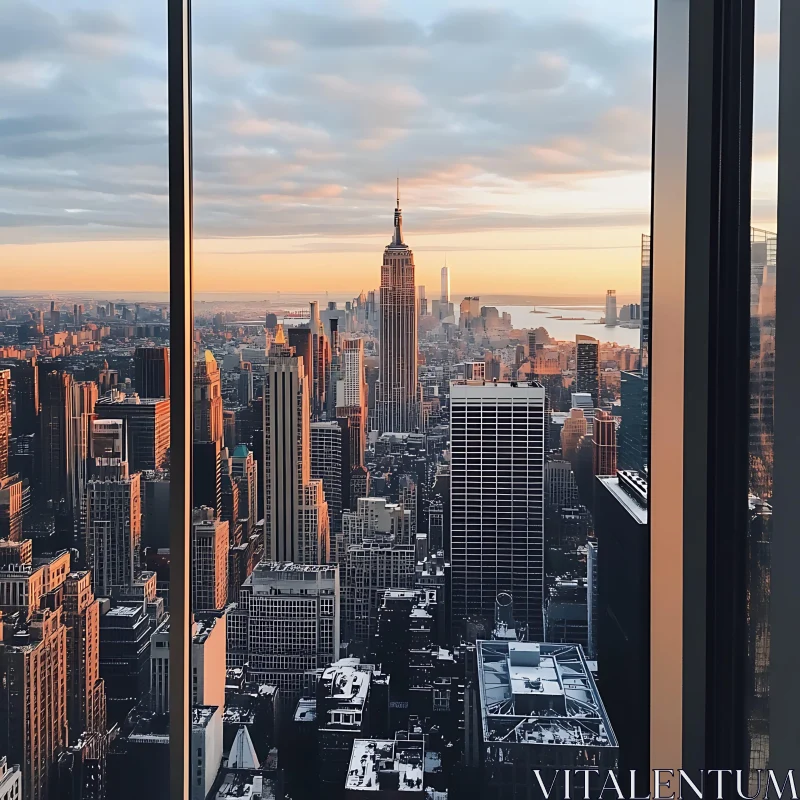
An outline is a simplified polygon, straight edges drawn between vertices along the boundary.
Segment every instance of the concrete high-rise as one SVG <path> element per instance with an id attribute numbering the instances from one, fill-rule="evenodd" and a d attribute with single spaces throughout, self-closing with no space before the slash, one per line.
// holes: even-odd
<path id="1" fill-rule="evenodd" d="M 311 688 L 316 678 L 314 671 L 338 660 L 340 644 L 340 596 L 338 567 L 261 561 L 241 588 L 239 607 L 230 613 L 228 619 L 228 644 L 236 646 L 248 663 L 248 676 L 254 681 L 278 686 L 284 707 L 293 710 L 300 696 Z M 229 666 L 234 665 L 229 657 Z"/>
<path id="2" fill-rule="evenodd" d="M 308 530 L 316 519 L 320 526 L 327 526 L 327 507 L 323 510 L 324 497 L 319 480 L 319 491 L 312 487 L 310 449 L 310 392 L 303 359 L 286 342 L 283 329 L 279 326 L 267 359 L 264 387 L 263 447 L 264 459 L 262 474 L 264 504 L 265 540 L 268 556 L 280 561 L 292 561 L 298 563 L 320 563 L 319 558 L 326 534 L 322 527 L 315 531 Z"/>
<path id="3" fill-rule="evenodd" d="M 619 437 L 618 467 L 622 469 L 643 472 L 648 464 L 649 432 L 648 376 L 646 371 L 620 371 L 620 411 L 622 418 Z"/>
<path id="4" fill-rule="evenodd" d="M 219 367 L 211 352 L 206 350 L 202 359 L 195 362 L 193 381 L 193 507 L 204 505 L 214 508 L 217 515 L 221 513 L 221 485 L 220 456 L 224 443 L 223 407 Z"/>
<path id="5" fill-rule="evenodd" d="M 231 459 L 231 471 L 234 478 L 238 480 L 239 490 L 239 499 L 240 519 L 242 523 L 242 536 L 246 539 L 254 532 L 258 517 L 258 468 L 252 452 L 240 444 L 234 449 Z"/>
<path id="6" fill-rule="evenodd" d="M 63 612 L 60 606 L 53 611 L 46 609 L 36 611 L 29 623 L 3 622 L 2 641 L 0 645 L 0 682 L 4 688 L 0 695 L 0 751 L 13 763 L 22 765 L 22 800 L 48 800 L 56 757 L 67 746 L 67 632 L 63 620 Z"/>
<path id="7" fill-rule="evenodd" d="M 97 473 L 87 484 L 86 495 L 86 508 L 84 520 L 86 563 L 92 574 L 93 587 L 96 595 L 109 597 L 113 587 L 131 587 L 141 568 L 141 500 L 140 473 L 130 473 L 127 461 L 116 459 L 97 459 L 94 468 Z M 97 461 L 107 462 L 101 465 Z"/>
<path id="8" fill-rule="evenodd" d="M 54 509 L 72 513 L 74 457 L 74 438 L 72 430 L 72 389 L 74 381 L 71 375 L 63 372 L 52 371 L 45 375 L 41 387 L 41 411 L 40 415 L 41 435 L 40 445 L 42 492 L 41 501 L 53 503 Z"/>
<path id="9" fill-rule="evenodd" d="M 363 340 L 359 338 L 347 338 L 342 340 L 341 367 L 342 378 L 337 382 L 336 393 L 336 416 L 347 419 L 350 439 L 349 452 L 350 470 L 363 465 L 366 440 L 368 409 L 368 391 L 365 376 L 365 369 Z"/>
<path id="10" fill-rule="evenodd" d="M 397 204 L 394 214 L 394 237 L 385 249 L 381 271 L 380 300 L 380 369 L 375 410 L 376 427 L 380 433 L 413 431 L 420 425 L 421 395 L 418 377 L 418 343 L 415 271 L 413 252 L 403 241 L 402 222 L 398 188 Z"/>
<path id="11" fill-rule="evenodd" d="M 311 474 L 314 479 L 321 480 L 327 505 L 332 536 L 335 536 L 341 529 L 342 511 L 350 507 L 350 477 L 351 471 L 349 453 L 350 439 L 348 429 L 348 423 L 346 418 L 328 422 L 315 422 L 310 425 L 311 443 Z"/>
<path id="12" fill-rule="evenodd" d="M 218 518 L 213 509 L 205 507 L 193 511 L 192 540 L 192 607 L 194 611 L 220 610 L 226 606 L 228 590 L 228 559 L 229 523 Z"/>
<path id="13" fill-rule="evenodd" d="M 82 733 L 98 733 L 104 735 L 106 731 L 105 687 L 99 673 L 99 602 L 92 591 L 91 574 L 88 570 L 69 572 L 64 583 L 64 621 L 67 631 L 67 657 L 66 668 L 67 690 L 67 714 L 70 744 L 75 743 Z"/>
<path id="14" fill-rule="evenodd" d="M 578 448 L 582 438 L 587 434 L 587 424 L 586 417 L 581 409 L 577 408 L 572 408 L 569 415 L 565 420 L 561 433 L 561 448 L 563 457 L 571 462 L 574 467 L 574 462 L 577 456 Z"/>
<path id="15" fill-rule="evenodd" d="M 11 431 L 11 372 L 7 369 L 0 369 L 0 481 L 9 474 L 9 443 Z"/>
<path id="16" fill-rule="evenodd" d="M 455 381 L 451 383 L 451 453 L 450 476 L 451 516 L 452 609 L 454 625 L 469 617 L 493 618 L 497 594 L 505 591 L 513 596 L 516 618 L 529 625 L 531 638 L 541 637 L 544 563 L 544 451 L 545 389 L 539 384 L 498 383 L 485 385 L 481 382 Z"/>
<path id="17" fill-rule="evenodd" d="M 649 355 L 650 321 L 651 267 L 651 236 L 643 233 L 641 244 L 641 302 L 640 353 L 640 369 L 647 370 Z"/>
<path id="18" fill-rule="evenodd" d="M 594 416 L 592 447 L 593 451 L 593 474 L 597 476 L 615 475 L 617 471 L 617 449 L 616 422 L 608 412 L 601 410 L 597 410 Z"/>
<path id="19" fill-rule="evenodd" d="M 15 436 L 40 433 L 39 416 L 39 372 L 35 358 L 30 361 L 17 362 L 10 368 L 11 375 L 14 385 L 14 409 L 13 432 Z"/>
<path id="20" fill-rule="evenodd" d="M 599 407 L 599 343 L 597 339 L 581 334 L 576 334 L 576 392 L 581 393 L 590 393 L 595 408 Z"/>
<path id="21" fill-rule="evenodd" d="M 99 398 L 95 407 L 95 416 L 99 419 L 122 419 L 126 423 L 129 465 L 132 472 L 157 470 L 165 465 L 170 445 L 170 403 L 169 399 L 141 398 L 136 394 L 128 396 L 112 392 L 111 396 Z"/>
<path id="22" fill-rule="evenodd" d="M 605 324 L 608 327 L 616 326 L 618 322 L 616 298 L 616 290 L 611 289 L 606 292 L 606 301 Z"/>
<path id="23" fill-rule="evenodd" d="M 169 351 L 168 347 L 137 347 L 134 356 L 135 382 L 136 390 L 140 397 L 147 398 L 170 398 L 170 372 Z"/>

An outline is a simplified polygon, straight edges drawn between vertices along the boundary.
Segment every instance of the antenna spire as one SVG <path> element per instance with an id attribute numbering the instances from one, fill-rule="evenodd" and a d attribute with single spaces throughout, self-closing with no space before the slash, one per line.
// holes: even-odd
<path id="1" fill-rule="evenodd" d="M 397 193 L 396 191 L 397 197 L 397 208 L 401 207 L 400 206 L 400 200 L 399 179 L 399 171 L 398 169 L 397 178 Z"/>

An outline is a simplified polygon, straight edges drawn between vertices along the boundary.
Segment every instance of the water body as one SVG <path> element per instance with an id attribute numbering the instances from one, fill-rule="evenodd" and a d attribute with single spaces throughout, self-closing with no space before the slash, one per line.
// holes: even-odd
<path id="1" fill-rule="evenodd" d="M 545 313 L 531 313 L 533 306 L 497 306 L 500 315 L 504 312 L 511 314 L 513 328 L 518 329 L 544 327 L 552 338 L 562 341 L 574 341 L 576 334 L 592 336 L 600 341 L 635 347 L 640 347 L 640 328 L 610 327 L 598 323 L 605 313 L 605 306 L 574 305 L 576 306 L 536 306 L 536 311 Z M 550 319 L 551 316 L 575 317 L 583 317 L 585 320 Z"/>

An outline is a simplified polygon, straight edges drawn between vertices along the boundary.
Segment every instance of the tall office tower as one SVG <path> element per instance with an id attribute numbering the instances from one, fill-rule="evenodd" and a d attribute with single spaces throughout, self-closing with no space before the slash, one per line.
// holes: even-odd
<path id="1" fill-rule="evenodd" d="M 70 374 L 53 371 L 45 375 L 41 388 L 41 442 L 40 446 L 42 491 L 42 499 L 53 503 L 54 509 L 72 513 L 73 467 L 74 463 L 71 403 L 73 379 Z"/>
<path id="2" fill-rule="evenodd" d="M 294 349 L 295 355 L 303 359 L 304 371 L 312 397 L 309 404 L 313 406 L 316 399 L 316 384 L 315 365 L 317 361 L 314 346 L 314 334 L 310 327 L 298 326 L 288 328 L 288 345 Z M 313 307 L 317 303 L 312 303 Z"/>
<path id="3" fill-rule="evenodd" d="M 573 463 L 577 457 L 578 448 L 582 439 L 587 434 L 587 425 L 586 418 L 582 410 L 578 408 L 572 408 L 568 417 L 565 420 L 561 433 L 561 448 L 563 457 Z"/>
<path id="4" fill-rule="evenodd" d="M 143 398 L 170 398 L 170 372 L 169 351 L 168 347 L 137 347 L 134 355 L 135 385 L 138 395 Z"/>
<path id="5" fill-rule="evenodd" d="M 325 564 L 330 562 L 330 523 L 328 507 L 321 480 L 312 479 L 301 486 L 298 509 L 298 548 L 299 563 L 308 564 Z"/>
<path id="6" fill-rule="evenodd" d="M 25 487 L 22 478 L 17 474 L 0 477 L 0 539 L 15 543 L 21 541 L 23 529 Z"/>
<path id="7" fill-rule="evenodd" d="M 594 520 L 599 556 L 596 571 L 598 583 L 597 658 L 602 667 L 603 697 L 609 716 L 614 720 L 620 743 L 620 770 L 627 771 L 649 763 L 650 694 L 650 541 L 647 523 L 647 483 L 637 472 L 618 471 L 616 476 L 596 477 Z M 649 783 L 645 777 L 641 784 Z"/>
<path id="8" fill-rule="evenodd" d="M 11 432 L 11 372 L 7 369 L 0 369 L 0 480 L 9 475 L 9 443 Z"/>
<path id="9" fill-rule="evenodd" d="M 520 385 L 513 383 L 481 384 L 455 380 L 451 385 L 451 523 L 452 611 L 454 624 L 474 615 L 492 620 L 497 595 L 504 591 L 514 596 L 515 616 L 528 626 L 534 640 L 542 634 L 544 528 L 544 443 L 545 389 L 538 384 Z"/>
<path id="10" fill-rule="evenodd" d="M 612 327 L 617 325 L 618 321 L 616 299 L 616 290 L 611 289 L 606 292 L 606 301 L 605 324 L 608 327 Z"/>
<path id="11" fill-rule="evenodd" d="M 194 431 L 193 440 L 197 442 L 219 441 L 222 447 L 223 431 L 223 407 L 220 384 L 220 373 L 218 365 L 212 353 L 207 349 L 201 360 L 195 362 L 193 380 L 193 425 Z"/>
<path id="12" fill-rule="evenodd" d="M 342 624 L 345 635 L 350 641 L 367 641 L 374 632 L 377 618 L 377 612 L 383 590 L 391 588 L 413 588 L 416 558 L 412 533 L 412 512 L 399 504 L 390 503 L 384 498 L 358 498 L 356 511 L 343 514 L 342 531 L 336 542 L 335 557 L 339 565 L 342 589 Z"/>
<path id="13" fill-rule="evenodd" d="M 413 253 L 403 240 L 402 229 L 402 214 L 399 203 L 399 185 L 397 203 L 394 215 L 394 235 L 391 243 L 385 248 L 381 273 L 380 300 L 380 370 L 375 409 L 376 428 L 382 433 L 413 431 L 420 425 L 421 395 L 417 368 L 418 352 L 417 310 L 415 292 L 415 271 Z"/>
<path id="14" fill-rule="evenodd" d="M 578 502 L 578 491 L 571 463 L 569 461 L 553 460 L 545 463 L 545 494 L 547 507 L 558 509 L 572 505 Z"/>
<path id="15" fill-rule="evenodd" d="M 20 764 L 22 771 L 22 800 L 47 800 L 51 795 L 51 781 L 56 758 L 67 745 L 67 685 L 66 676 L 67 654 L 67 634 L 60 606 L 53 610 L 45 609 L 36 611 L 29 623 L 3 622 L 2 641 L 0 645 L 0 683 L 5 688 L 0 694 L 0 750 L 11 763 Z"/>
<path id="16" fill-rule="evenodd" d="M 12 429 L 15 436 L 35 434 L 40 434 L 39 413 L 39 371 L 34 358 L 29 361 L 16 362 L 11 368 L 11 377 L 13 382 L 14 396 L 14 416 Z"/>
<path id="17" fill-rule="evenodd" d="M 69 742 L 74 744 L 83 733 L 106 733 L 105 687 L 99 673 L 99 602 L 92 592 L 91 573 L 87 570 L 68 573 L 64 585 L 64 622 L 67 632 L 66 674 L 67 686 L 67 717 L 69 728 Z"/>
<path id="18" fill-rule="evenodd" d="M 229 545 L 232 547 L 240 545 L 242 541 L 242 531 L 240 501 L 240 480 L 233 475 L 232 468 L 232 459 L 227 448 L 223 448 L 220 457 L 221 489 L 221 502 L 218 517 L 229 523 Z"/>
<path id="19" fill-rule="evenodd" d="M 336 416 L 342 418 L 346 418 L 348 422 L 350 441 L 349 450 L 350 470 L 363 465 L 366 446 L 366 437 L 368 410 L 368 393 L 365 372 L 363 338 L 347 338 L 342 341 L 342 376 L 337 385 Z"/>
<path id="20" fill-rule="evenodd" d="M 231 471 L 234 478 L 238 479 L 240 518 L 242 522 L 242 535 L 247 540 L 253 532 L 258 521 L 258 501 L 257 497 L 258 485 L 258 475 L 257 465 L 253 453 L 241 444 L 234 449 L 231 459 Z"/>
<path id="21" fill-rule="evenodd" d="M 229 522 L 218 518 L 214 509 L 202 507 L 193 511 L 192 540 L 192 607 L 194 611 L 220 610 L 226 606 L 228 589 L 228 562 Z"/>
<path id="22" fill-rule="evenodd" d="M 117 723 L 121 726 L 130 711 L 141 699 L 146 697 L 149 685 L 150 649 L 150 639 L 154 625 L 144 604 L 140 603 L 113 607 L 101 606 L 100 627 L 100 675 L 105 681 L 109 728 Z"/>
<path id="23" fill-rule="evenodd" d="M 193 393 L 194 397 L 193 414 L 193 507 L 204 505 L 214 508 L 218 516 L 221 510 L 221 484 L 220 457 L 224 442 L 223 404 L 221 395 L 220 372 L 216 361 L 210 351 L 206 350 L 202 359 L 196 362 L 194 366 Z"/>
<path id="24" fill-rule="evenodd" d="M 640 342 L 640 369 L 647 370 L 649 359 L 650 315 L 651 259 L 651 236 L 643 233 L 641 245 L 641 313 Z"/>
<path id="25" fill-rule="evenodd" d="M 578 393 L 589 393 L 592 398 L 592 403 L 595 408 L 599 407 L 599 343 L 597 339 L 581 334 L 576 334 L 576 389 Z"/>
<path id="26" fill-rule="evenodd" d="M 327 503 L 331 534 L 334 538 L 341 530 L 342 511 L 350 507 L 350 461 L 349 452 L 350 440 L 347 419 L 338 419 L 330 422 L 315 422 L 310 424 L 311 460 L 311 477 L 321 481 L 324 492 L 324 498 Z"/>
<path id="27" fill-rule="evenodd" d="M 621 371 L 620 376 L 620 411 L 622 418 L 619 437 L 618 465 L 620 469 L 644 472 L 648 463 L 649 435 L 648 375 L 646 371 Z"/>
<path id="28" fill-rule="evenodd" d="M 223 410 L 223 440 L 226 446 L 232 449 L 236 446 L 237 442 L 236 437 L 236 412 L 233 410 Z"/>
<path id="29" fill-rule="evenodd" d="M 241 587 L 239 608 L 228 616 L 228 642 L 240 635 L 248 664 L 248 675 L 252 681 L 278 686 L 284 708 L 293 710 L 300 696 L 313 686 L 316 676 L 314 670 L 324 668 L 338 659 L 340 647 L 340 596 L 338 567 L 261 561 Z"/>
<path id="30" fill-rule="evenodd" d="M 445 305 L 451 302 L 451 297 L 450 276 L 449 269 L 446 265 L 441 268 L 441 281 L 440 304 Z"/>
<path id="31" fill-rule="evenodd" d="M 99 398 L 95 407 L 95 415 L 97 419 L 123 419 L 126 424 L 128 453 L 128 461 L 132 472 L 158 470 L 166 464 L 170 443 L 170 403 L 169 399 L 141 398 L 136 395 L 128 396 L 112 392 L 111 396 Z"/>
<path id="32" fill-rule="evenodd" d="M 92 428 L 94 417 L 94 409 L 98 399 L 98 387 L 93 381 L 73 382 L 71 394 L 71 413 L 72 417 L 71 430 L 74 441 L 71 450 L 73 458 L 72 477 L 72 492 L 74 513 L 74 529 L 77 538 L 84 529 L 83 518 L 85 511 L 86 488 L 89 477 L 91 452 Z"/>
<path id="33" fill-rule="evenodd" d="M 598 542 L 589 540 L 587 544 L 587 613 L 588 635 L 588 649 L 587 654 L 590 659 L 596 659 L 597 655 L 599 600 L 598 567 Z"/>
<path id="34" fill-rule="evenodd" d="M 311 482 L 309 386 L 303 360 L 286 342 L 283 329 L 279 326 L 267 359 L 264 390 L 264 462 L 262 476 L 264 503 L 265 537 L 270 542 L 271 554 L 277 561 L 293 561 L 299 563 L 316 563 L 304 560 L 310 556 L 306 546 L 313 540 L 319 542 L 324 534 L 318 530 L 313 536 L 305 529 L 314 513 L 303 501 L 315 499 L 303 491 Z M 321 524 L 327 512 L 316 514 Z M 304 508 L 301 516 L 301 504 Z"/>
<path id="35" fill-rule="evenodd" d="M 294 329 L 290 329 L 289 334 L 290 338 L 289 342 L 290 346 L 295 347 L 292 338 L 298 343 L 294 353 L 298 356 L 302 356 L 310 393 L 310 409 L 315 419 L 320 417 L 325 406 L 327 387 L 326 383 L 330 362 L 330 345 L 320 318 L 318 304 L 315 300 L 310 305 L 310 317 L 308 329 L 311 335 L 310 345 L 311 351 L 311 361 L 307 362 L 305 357 L 308 344 L 303 333 L 292 334 Z"/>
<path id="36" fill-rule="evenodd" d="M 616 424 L 611 414 L 602 410 L 598 410 L 595 415 L 594 420 L 592 445 L 593 449 L 593 474 L 598 476 L 615 475 L 617 471 L 617 455 Z"/>
<path id="37" fill-rule="evenodd" d="M 140 473 L 129 473 L 128 463 L 123 460 L 106 459 L 109 463 L 102 465 L 102 475 L 88 480 L 86 492 L 86 510 L 84 523 L 86 554 L 86 563 L 92 574 L 93 587 L 96 595 L 107 597 L 111 595 L 112 587 L 131 587 L 141 568 L 141 500 Z"/>
<path id="38" fill-rule="evenodd" d="M 60 325 L 60 310 L 55 307 L 55 301 L 51 301 L 50 308 L 50 320 L 53 327 L 56 332 Z"/>
<path id="39" fill-rule="evenodd" d="M 418 317 L 428 316 L 428 299 L 427 301 L 425 286 L 421 285 L 418 288 Z"/>
<path id="40" fill-rule="evenodd" d="M 244 361 L 240 363 L 238 370 L 237 389 L 238 400 L 240 405 L 246 407 L 254 400 L 254 379 L 252 367 L 252 362 Z"/>

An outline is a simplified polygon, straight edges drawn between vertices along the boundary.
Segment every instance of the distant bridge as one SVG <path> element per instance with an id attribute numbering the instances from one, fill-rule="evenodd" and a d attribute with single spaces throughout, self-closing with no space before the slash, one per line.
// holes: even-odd
<path id="1" fill-rule="evenodd" d="M 310 310 L 302 310 L 300 311 L 292 311 L 286 312 L 282 315 L 284 319 L 310 319 Z"/>

